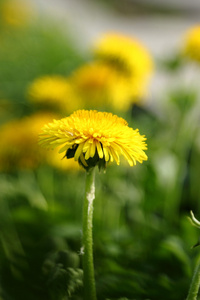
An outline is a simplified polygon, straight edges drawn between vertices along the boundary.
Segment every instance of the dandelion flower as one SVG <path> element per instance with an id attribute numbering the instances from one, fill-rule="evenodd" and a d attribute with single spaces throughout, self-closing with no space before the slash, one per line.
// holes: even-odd
<path id="1" fill-rule="evenodd" d="M 74 88 L 74 93 L 76 93 L 76 97 L 79 98 L 84 108 L 91 109 L 113 109 L 117 111 L 126 111 L 130 106 L 134 102 L 141 98 L 145 95 L 146 88 L 144 88 L 144 80 L 140 77 L 129 76 L 121 72 L 113 66 L 105 62 L 94 61 L 94 62 L 86 64 L 82 66 L 74 72 L 70 79 L 70 81 Z"/>
<path id="2" fill-rule="evenodd" d="M 98 62 L 105 63 L 113 69 L 113 71 L 109 79 L 109 97 L 111 105 L 113 106 L 115 110 L 127 110 L 131 104 L 139 102 L 147 96 L 148 88 L 153 71 L 153 61 L 151 56 L 147 49 L 137 40 L 121 34 L 113 33 L 107 33 L 100 38 L 95 44 L 93 48 L 94 55 Z"/>
<path id="3" fill-rule="evenodd" d="M 113 33 L 107 33 L 100 38 L 94 45 L 94 53 L 97 59 L 101 60 L 106 61 L 117 68 L 122 72 L 131 76 L 147 76 L 152 73 L 153 66 L 153 62 L 151 57 L 149 53 L 145 47 L 137 40 L 127 36 L 121 34 Z"/>
<path id="4" fill-rule="evenodd" d="M 40 135 L 40 145 L 53 149 L 59 146 L 62 146 L 59 151 L 60 153 L 65 152 L 65 156 L 68 158 L 74 157 L 74 160 L 79 162 L 81 166 L 87 170 L 97 165 L 101 170 L 101 168 L 105 169 L 107 163 L 115 161 L 119 166 L 120 162 L 120 156 L 123 156 L 128 162 L 130 166 L 135 165 L 137 161 L 141 163 L 145 160 L 147 160 L 147 156 L 143 150 L 147 150 L 147 146 L 145 142 L 146 138 L 140 134 L 138 129 L 134 130 L 130 128 L 125 120 L 111 113 L 82 110 L 78 110 L 68 117 L 58 120 L 57 120 L 44 126 Z"/>
<path id="5" fill-rule="evenodd" d="M 113 85 L 114 77 L 116 80 L 116 71 L 109 65 L 104 63 L 100 63 L 95 61 L 95 62 L 88 63 L 83 65 L 75 71 L 70 77 L 70 81 L 78 98 L 80 98 L 84 108 L 90 109 L 105 108 L 112 106 L 112 101 L 113 95 L 111 89 L 112 84 Z M 116 89 L 117 89 L 118 85 L 115 85 Z"/>
<path id="6" fill-rule="evenodd" d="M 187 57 L 199 63 L 200 63 L 200 24 L 189 29 L 186 33 L 184 37 L 183 54 Z"/>
<path id="7" fill-rule="evenodd" d="M 56 75 L 52 76 L 45 76 L 35 79 L 30 85 L 27 92 L 28 94 L 28 98 L 30 102 L 35 104 L 46 109 L 49 109 L 57 111 L 65 111 L 65 113 L 70 113 L 79 107 L 78 100 L 73 97 L 73 91 L 71 86 L 68 80 L 64 77 Z"/>
<path id="8" fill-rule="evenodd" d="M 55 115 L 40 113 L 41 114 L 37 114 L 17 120 L 13 120 L 6 123 L 1 126 L 0 131 L 0 137 L 1 141 L 0 146 L 0 170 L 8 172 L 19 169 L 33 169 L 37 167 L 40 163 L 45 161 L 46 157 L 44 149 L 38 146 L 37 139 L 42 126 L 46 123 L 49 122 L 55 118 Z"/>
<path id="9" fill-rule="evenodd" d="M 147 95 L 147 83 L 144 79 L 140 77 L 136 77 L 132 76 L 128 77 L 122 76 L 122 74 L 121 73 L 117 73 L 111 77 L 111 83 L 109 87 L 110 95 L 110 100 L 109 102 L 111 106 L 114 110 L 122 111 L 126 111 L 130 108 L 131 104 L 137 103 L 142 104 L 143 100 Z"/>

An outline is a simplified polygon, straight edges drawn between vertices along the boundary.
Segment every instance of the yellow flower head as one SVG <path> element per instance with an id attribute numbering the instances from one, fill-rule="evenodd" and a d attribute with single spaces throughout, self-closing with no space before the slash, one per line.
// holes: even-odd
<path id="1" fill-rule="evenodd" d="M 187 31 L 184 38 L 183 53 L 184 55 L 188 57 L 192 60 L 197 61 L 199 64 L 200 62 L 200 25 L 196 25 L 198 26 L 193 27 Z"/>
<path id="2" fill-rule="evenodd" d="M 153 65 L 152 59 L 150 55 L 146 49 L 141 43 L 134 39 L 130 37 L 115 33 L 108 33 L 103 36 L 98 40 L 94 46 L 94 53 L 98 59 L 106 61 L 113 65 L 122 72 L 130 76 L 148 76 L 152 73 Z"/>
<path id="3" fill-rule="evenodd" d="M 91 109 L 113 109 L 117 111 L 124 111 L 128 109 L 132 103 L 137 101 L 143 97 L 146 93 L 146 82 L 143 77 L 129 76 L 121 72 L 113 66 L 105 62 L 96 61 L 82 66 L 74 72 L 70 79 L 70 81 L 74 88 L 74 92 L 76 93 L 76 97 L 80 99 L 84 106 L 84 108 Z"/>
<path id="4" fill-rule="evenodd" d="M 110 66 L 103 63 L 95 62 L 85 64 L 76 70 L 73 74 L 70 79 L 77 97 L 80 98 L 85 108 L 93 109 L 94 108 L 101 108 L 110 106 L 110 100 L 112 99 L 111 90 L 111 86 L 113 81 L 113 77 L 116 73 L 114 69 Z M 116 87 L 117 89 L 117 84 Z"/>
<path id="5" fill-rule="evenodd" d="M 86 64 L 82 66 L 74 72 L 71 78 L 72 81 L 81 92 L 92 93 L 96 93 L 97 91 L 101 91 L 105 89 L 105 88 L 108 84 L 109 79 L 112 72 L 112 70 L 108 65 L 96 62 L 91 62 L 93 63 Z"/>
<path id="6" fill-rule="evenodd" d="M 140 135 L 138 129 L 134 130 L 128 126 L 127 122 L 123 119 L 110 113 L 84 110 L 78 110 L 68 117 L 58 120 L 57 120 L 44 126 L 40 135 L 40 144 L 49 148 L 53 148 L 63 145 L 58 152 L 66 152 L 65 156 L 68 158 L 74 157 L 74 160 L 79 162 L 86 170 L 97 165 L 98 165 L 99 169 L 104 168 L 109 161 L 115 161 L 119 166 L 121 154 L 127 160 L 130 166 L 135 165 L 137 161 L 141 163 L 145 160 L 147 160 L 147 155 L 143 152 L 148 148 L 145 142 L 146 138 Z"/>
<path id="7" fill-rule="evenodd" d="M 39 163 L 43 162 L 46 158 L 45 151 L 39 147 L 37 142 L 38 136 L 42 126 L 46 123 L 51 121 L 55 116 L 48 114 L 36 114 L 29 117 L 25 117 L 19 120 L 13 120 L 8 122 L 1 126 L 0 131 L 0 141 L 1 139 L 0 148 L 0 171 L 11 171 L 19 169 L 31 169 L 37 167 Z"/>
<path id="8" fill-rule="evenodd" d="M 110 94 L 109 101 L 111 105 L 114 110 L 122 111 L 126 111 L 130 108 L 131 104 L 138 103 L 142 103 L 144 97 L 146 97 L 147 93 L 147 81 L 143 79 L 145 78 L 131 76 L 129 77 L 124 77 L 119 73 L 112 76 L 110 80 L 111 82 L 109 89 Z"/>
<path id="9" fill-rule="evenodd" d="M 79 104 L 77 99 L 75 99 L 73 95 L 73 91 L 71 86 L 67 79 L 61 76 L 55 75 L 53 76 L 45 76 L 38 78 L 29 86 L 28 91 L 28 97 L 30 101 L 35 104 L 46 108 L 64 112 L 66 113 L 70 113 L 78 108 Z"/>
<path id="10" fill-rule="evenodd" d="M 109 79 L 109 98 L 111 106 L 116 110 L 126 110 L 134 103 L 142 100 L 147 94 L 148 87 L 153 69 L 153 61 L 151 56 L 145 47 L 138 41 L 130 37 L 121 34 L 113 33 L 107 33 L 95 43 L 93 51 L 95 56 L 99 62 L 106 64 L 113 70 Z"/>

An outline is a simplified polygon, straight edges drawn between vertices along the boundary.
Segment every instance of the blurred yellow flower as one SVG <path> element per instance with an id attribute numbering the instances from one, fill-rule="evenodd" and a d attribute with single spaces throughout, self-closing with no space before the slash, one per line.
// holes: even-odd
<path id="1" fill-rule="evenodd" d="M 91 109 L 107 109 L 111 108 L 115 110 L 127 110 L 133 102 L 135 102 L 144 96 L 146 91 L 145 83 L 143 78 L 134 76 L 130 76 L 121 72 L 113 66 L 105 62 L 95 61 L 84 65 L 77 69 L 70 78 L 71 83 L 74 88 L 74 92 L 76 93 L 76 97 L 80 99 L 84 108 Z"/>
<path id="2" fill-rule="evenodd" d="M 32 3 L 28 0 L 3 0 L 0 6 L 0 14 L 1 20 L 4 24 L 9 25 L 15 27 L 23 26 L 27 24 L 29 22 L 35 11 Z"/>
<path id="3" fill-rule="evenodd" d="M 87 108 L 104 108 L 111 107 L 115 110 L 127 110 L 132 103 L 138 102 L 146 97 L 151 76 L 153 72 L 153 61 L 151 56 L 145 47 L 136 40 L 121 34 L 113 33 L 108 33 L 98 40 L 96 42 L 93 48 L 94 56 L 96 60 L 92 63 L 84 66 L 75 72 L 72 81 L 85 102 Z"/>
<path id="4" fill-rule="evenodd" d="M 77 98 L 75 98 L 72 87 L 68 80 L 64 77 L 57 75 L 51 76 L 45 76 L 35 79 L 29 87 L 27 92 L 29 101 L 37 105 L 46 109 L 50 109 L 55 111 L 59 111 L 65 114 L 70 113 L 79 108 L 79 102 Z"/>
<path id="5" fill-rule="evenodd" d="M 105 86 L 112 72 L 112 70 L 108 65 L 96 62 L 92 62 L 92 63 L 85 64 L 75 71 L 71 77 L 72 83 L 74 80 L 74 82 L 78 89 L 79 89 L 84 93 L 89 93 L 91 92 L 92 94 L 102 90 Z"/>
<path id="6" fill-rule="evenodd" d="M 186 33 L 184 37 L 183 48 L 183 54 L 187 57 L 199 63 L 200 63 L 200 24 L 189 29 Z"/>
<path id="7" fill-rule="evenodd" d="M 110 92 L 111 79 L 116 72 L 110 66 L 103 63 L 93 62 L 84 65 L 74 71 L 74 72 L 70 78 L 71 83 L 78 98 L 80 98 L 83 104 L 84 108 L 97 108 L 109 106 L 108 100 L 110 101 L 111 97 Z"/>
<path id="8" fill-rule="evenodd" d="M 29 117 L 25 117 L 19 120 L 12 120 L 1 126 L 0 131 L 0 141 L 1 139 L 0 148 L 0 171 L 13 171 L 19 169 L 31 169 L 37 167 L 39 163 L 43 162 L 46 157 L 44 151 L 45 150 L 38 146 L 38 135 L 42 127 L 45 123 L 49 122 L 55 118 L 55 115 L 47 114 L 36 114 Z"/>
<path id="9" fill-rule="evenodd" d="M 129 109 L 131 105 L 131 104 L 138 103 L 142 104 L 144 99 L 147 95 L 147 82 L 144 78 L 131 76 L 129 77 L 122 76 L 120 73 L 116 74 L 111 78 L 110 93 L 110 102 L 112 106 L 115 110 L 119 110 L 124 111 Z"/>
<path id="10" fill-rule="evenodd" d="M 152 58 L 150 54 L 144 46 L 137 40 L 127 36 L 121 34 L 113 33 L 107 33 L 97 40 L 94 46 L 94 52 L 95 56 L 99 59 L 107 62 L 112 65 L 121 72 L 130 76 L 140 77 L 141 76 L 144 78 L 149 76 L 152 72 L 153 68 L 153 63 Z"/>
<path id="11" fill-rule="evenodd" d="M 62 153 L 60 154 L 55 150 L 51 151 L 50 150 L 46 156 L 46 160 L 47 164 L 48 164 L 53 167 L 62 171 L 77 172 L 81 170 L 82 170 L 77 162 L 74 161 L 74 159 L 65 159 L 65 158 Z"/>
<path id="12" fill-rule="evenodd" d="M 110 113 L 84 110 L 78 110 L 68 117 L 53 122 L 45 125 L 42 130 L 39 136 L 40 144 L 45 147 L 54 149 L 59 146 L 63 146 L 59 149 L 59 153 L 66 152 L 65 156 L 68 158 L 74 157 L 74 160 L 79 162 L 86 170 L 97 165 L 100 169 L 105 168 L 107 163 L 115 160 L 119 166 L 120 160 L 120 155 L 122 155 L 128 162 L 130 166 L 135 165 L 137 161 L 141 163 L 145 160 L 147 160 L 147 156 L 143 150 L 147 150 L 147 146 L 145 142 L 146 138 L 140 134 L 138 129 L 134 130 L 128 126 L 127 122 L 123 119 Z"/>

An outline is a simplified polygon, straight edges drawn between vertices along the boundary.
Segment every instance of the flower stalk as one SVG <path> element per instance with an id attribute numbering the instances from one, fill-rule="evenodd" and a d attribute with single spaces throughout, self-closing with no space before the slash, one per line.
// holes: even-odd
<path id="1" fill-rule="evenodd" d="M 194 273 L 190 287 L 187 298 L 185 299 L 188 300 L 196 300 L 197 298 L 198 293 L 200 284 L 200 259 L 199 259 L 195 270 Z"/>
<path id="2" fill-rule="evenodd" d="M 96 291 L 94 275 L 93 254 L 93 238 L 92 234 L 93 214 L 93 202 L 95 198 L 95 168 L 90 168 L 86 173 L 86 183 L 85 196 L 83 208 L 83 267 L 84 275 L 83 279 L 84 283 L 84 300 L 96 300 Z"/>
<path id="3" fill-rule="evenodd" d="M 195 269 L 194 273 L 189 290 L 188 295 L 186 299 L 187 300 L 197 300 L 197 297 L 200 285 L 200 259 L 198 259 L 197 265 Z M 194 226 L 200 229 L 200 223 L 195 217 L 192 211 L 190 211 L 191 217 L 189 219 L 193 226 Z M 195 247 L 199 245 L 199 241 L 195 246 L 192 247 Z"/>

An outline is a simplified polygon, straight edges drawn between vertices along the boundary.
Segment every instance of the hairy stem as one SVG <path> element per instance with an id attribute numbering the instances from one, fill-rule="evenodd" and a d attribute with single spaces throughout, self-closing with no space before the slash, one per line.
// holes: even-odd
<path id="1" fill-rule="evenodd" d="M 188 295 L 186 300 L 196 300 L 197 298 L 198 293 L 200 284 L 200 259 L 199 259 L 196 267 L 194 273 L 190 287 Z"/>
<path id="2" fill-rule="evenodd" d="M 92 234 L 93 212 L 93 201 L 95 197 L 95 185 L 94 181 L 95 177 L 95 168 L 93 168 L 86 172 L 86 184 L 84 204 L 83 211 L 83 260 L 84 282 L 84 300 L 96 300 L 96 292 L 94 275 L 93 256 L 93 238 Z"/>

